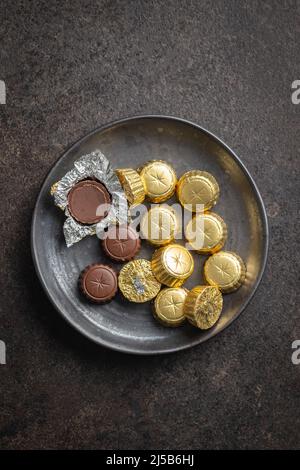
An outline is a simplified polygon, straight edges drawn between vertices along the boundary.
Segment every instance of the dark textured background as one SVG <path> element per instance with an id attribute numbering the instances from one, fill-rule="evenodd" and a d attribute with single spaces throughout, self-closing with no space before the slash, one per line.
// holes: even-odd
<path id="1" fill-rule="evenodd" d="M 2 448 L 136 448 L 295 448 L 300 446 L 300 367 L 291 363 L 291 341 L 300 338 L 296 222 L 298 198 L 300 133 L 299 129 L 300 107 L 291 103 L 291 82 L 299 77 L 300 3 L 295 1 L 202 1 L 190 0 L 22 1 L 1 1 L 0 79 L 5 80 L 7 88 L 7 105 L 0 106 L 1 120 L 1 292 L 0 338 L 7 343 L 7 366 L 0 366 L 1 408 L 0 413 L 0 442 Z M 271 233 L 269 262 L 263 281 L 252 303 L 232 326 L 217 337 L 194 349 L 163 357 L 137 357 L 118 354 L 92 344 L 71 329 L 49 304 L 36 278 L 31 259 L 29 242 L 31 215 L 41 182 L 51 166 L 69 145 L 92 129 L 113 119 L 141 113 L 158 113 L 176 115 L 199 123 L 224 139 L 241 157 L 258 184 L 267 208 Z"/>

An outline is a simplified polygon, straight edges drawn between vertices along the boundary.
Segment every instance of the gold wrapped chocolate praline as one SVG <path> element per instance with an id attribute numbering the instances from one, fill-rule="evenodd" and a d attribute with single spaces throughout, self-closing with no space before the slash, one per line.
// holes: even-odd
<path id="1" fill-rule="evenodd" d="M 140 176 L 136 170 L 126 168 L 124 169 L 119 169 L 115 170 L 124 191 L 130 206 L 134 206 L 140 204 L 144 201 L 145 197 L 145 190 L 143 182 Z"/>
<path id="2" fill-rule="evenodd" d="M 171 197 L 174 194 L 177 181 L 176 174 L 172 166 L 165 162 L 160 160 L 154 160 L 148 162 L 139 169 L 138 170 L 143 181 L 147 197 L 152 202 L 156 203 L 165 201 Z"/>
<path id="3" fill-rule="evenodd" d="M 207 259 L 204 265 L 204 277 L 207 283 L 214 286 L 217 286 L 221 292 L 226 293 L 232 292 L 236 290 L 241 286 L 245 279 L 246 271 L 246 267 L 242 259 L 235 253 L 227 251 L 221 251 L 216 253 Z"/>
<path id="4" fill-rule="evenodd" d="M 217 214 L 208 211 L 202 214 L 196 214 L 188 223 L 185 229 L 185 236 L 192 248 L 200 254 L 205 254 L 214 253 L 222 249 L 227 237 L 227 228 L 223 219 Z"/>
<path id="5" fill-rule="evenodd" d="M 203 330 L 211 328 L 218 320 L 221 314 L 223 303 L 222 293 L 219 291 L 217 287 L 209 286 L 196 286 L 187 295 L 184 305 L 184 312 L 186 317 L 191 324 Z"/>
<path id="6" fill-rule="evenodd" d="M 151 207 L 150 210 L 143 215 L 140 225 L 141 238 L 144 238 L 154 245 L 165 245 L 169 243 L 174 239 L 176 234 L 178 230 L 178 223 L 175 211 L 169 206 L 165 204 Z"/>
<path id="7" fill-rule="evenodd" d="M 193 212 L 199 212 L 206 211 L 216 204 L 220 191 L 219 186 L 213 175 L 205 171 L 195 170 L 191 170 L 182 175 L 178 182 L 176 191 L 178 200 L 184 207 Z"/>
<path id="8" fill-rule="evenodd" d="M 161 287 L 160 283 L 154 276 L 151 267 L 150 261 L 143 259 L 138 259 L 129 262 L 123 266 L 119 274 L 118 281 L 119 288 L 124 296 L 130 301 L 138 303 L 142 303 L 153 299 L 158 293 Z"/>
<path id="9" fill-rule="evenodd" d="M 194 263 L 193 258 L 189 251 L 183 246 L 176 244 L 170 244 L 155 251 L 152 258 L 151 265 L 154 275 L 158 281 L 170 287 L 177 287 L 181 286 L 192 273 L 194 268 Z"/>
<path id="10" fill-rule="evenodd" d="M 153 313 L 155 318 L 164 325 L 171 327 L 176 327 L 180 325 L 185 321 L 184 308 L 184 304 L 188 291 L 183 288 L 163 288 L 159 293 L 155 299 L 153 307 Z"/>

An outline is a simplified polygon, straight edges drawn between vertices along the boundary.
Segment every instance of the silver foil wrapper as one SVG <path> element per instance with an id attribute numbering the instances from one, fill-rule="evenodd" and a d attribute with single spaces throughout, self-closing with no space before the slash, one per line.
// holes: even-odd
<path id="1" fill-rule="evenodd" d="M 120 223 L 127 223 L 128 211 L 127 200 L 119 181 L 108 160 L 98 149 L 93 152 L 83 156 L 74 162 L 74 168 L 69 171 L 63 178 L 52 186 L 51 193 L 54 197 L 54 201 L 57 206 L 64 211 L 67 218 L 64 223 L 63 230 L 67 246 L 69 247 L 87 236 L 96 234 L 99 238 L 103 237 L 105 228 L 112 224 Z M 68 201 L 67 196 L 72 187 L 78 182 L 87 178 L 95 178 L 105 185 L 111 196 L 112 201 L 107 216 L 98 223 L 90 225 L 84 225 L 77 222 L 71 215 L 68 210 Z"/>

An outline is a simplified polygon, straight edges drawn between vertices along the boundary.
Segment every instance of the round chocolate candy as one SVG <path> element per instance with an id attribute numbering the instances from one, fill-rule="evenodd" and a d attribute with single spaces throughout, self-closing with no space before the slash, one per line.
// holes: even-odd
<path id="1" fill-rule="evenodd" d="M 218 320 L 221 314 L 223 303 L 222 295 L 217 287 L 209 286 L 196 286 L 188 293 L 184 305 L 184 313 L 189 322 L 198 328 L 204 330 L 211 328 Z"/>
<path id="2" fill-rule="evenodd" d="M 225 223 L 219 215 L 208 211 L 202 214 L 198 213 L 189 221 L 185 229 L 185 236 L 192 248 L 199 253 L 204 254 L 214 253 L 218 251 L 223 247 L 227 237 L 227 228 Z"/>
<path id="3" fill-rule="evenodd" d="M 102 246 L 106 254 L 111 258 L 116 261 L 124 262 L 132 259 L 137 253 L 139 251 L 141 246 L 141 242 L 138 234 L 134 228 L 126 225 L 118 226 L 111 225 L 108 230 L 102 242 Z"/>
<path id="4" fill-rule="evenodd" d="M 138 169 L 140 173 L 141 178 L 144 184 L 146 194 L 149 200 L 156 203 L 165 201 L 168 199 L 174 194 L 177 180 L 175 172 L 171 165 L 166 162 L 159 160 L 153 160 L 146 163 L 142 168 Z"/>
<path id="5" fill-rule="evenodd" d="M 153 207 L 147 212 L 143 215 L 140 225 L 141 235 L 146 239 L 153 245 L 165 245 L 171 242 L 174 238 L 178 230 L 178 223 L 175 211 L 169 206 L 165 204 L 161 204 Z"/>
<path id="6" fill-rule="evenodd" d="M 79 279 L 79 287 L 84 296 L 89 300 L 95 303 L 104 303 L 110 301 L 115 295 L 117 291 L 117 276 L 114 270 L 109 266 L 101 264 L 93 264 L 86 267 L 81 273 Z"/>
<path id="7" fill-rule="evenodd" d="M 151 266 L 156 279 L 163 284 L 167 285 L 169 287 L 180 287 L 192 273 L 194 268 L 194 261 L 192 256 L 186 248 L 177 244 L 172 244 L 162 247 L 155 251 L 152 257 Z"/>
<path id="8" fill-rule="evenodd" d="M 71 215 L 77 222 L 84 224 L 94 224 L 99 222 L 106 216 L 108 208 L 111 202 L 111 197 L 104 185 L 95 180 L 87 179 L 88 180 L 83 180 L 75 184 L 70 191 L 68 195 L 68 208 Z"/>
<path id="9" fill-rule="evenodd" d="M 206 211 L 216 204 L 220 191 L 219 186 L 214 176 L 207 172 L 198 170 L 191 170 L 181 176 L 178 182 L 176 190 L 177 196 L 181 204 L 188 210 L 195 212 L 201 212 Z"/>
<path id="10" fill-rule="evenodd" d="M 176 327 L 180 325 L 185 321 L 184 308 L 184 304 L 188 291 L 183 288 L 164 288 L 158 294 L 154 301 L 153 310 L 154 317 L 161 323 L 166 326 L 172 327 Z"/>
<path id="11" fill-rule="evenodd" d="M 151 263 L 145 259 L 138 259 L 129 262 L 123 266 L 119 274 L 118 281 L 119 287 L 125 298 L 132 302 L 141 303 L 151 300 L 157 295 L 161 287 L 161 285 L 154 276 L 151 267 Z"/>
<path id="12" fill-rule="evenodd" d="M 214 254 L 207 259 L 204 265 L 204 277 L 207 283 L 214 286 L 217 286 L 222 293 L 229 293 L 235 291 L 242 285 L 245 279 L 246 271 L 246 267 L 242 259 L 236 253 L 228 251 L 220 251 Z"/>

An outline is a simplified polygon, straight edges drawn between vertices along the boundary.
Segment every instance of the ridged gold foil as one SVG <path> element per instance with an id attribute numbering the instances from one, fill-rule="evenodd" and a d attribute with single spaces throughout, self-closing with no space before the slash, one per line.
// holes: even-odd
<path id="1" fill-rule="evenodd" d="M 216 204 L 220 191 L 219 186 L 214 176 L 207 172 L 198 170 L 191 170 L 182 175 L 177 184 L 176 192 L 178 199 L 182 205 L 193 212 L 203 211 L 203 209 L 200 205 L 204 206 L 204 211 L 208 210 Z"/>
<path id="2" fill-rule="evenodd" d="M 181 288 L 164 288 L 158 294 L 154 301 L 153 308 L 153 313 L 155 318 L 161 323 L 166 326 L 172 327 L 176 327 L 180 325 L 185 321 L 184 308 L 184 303 L 188 293 L 187 289 Z"/>
<path id="3" fill-rule="evenodd" d="M 119 169 L 115 170 L 126 196 L 130 206 L 134 206 L 140 204 L 144 201 L 145 197 L 145 190 L 143 182 L 138 172 L 133 169 L 124 168 L 126 169 Z"/>
<path id="4" fill-rule="evenodd" d="M 145 188 L 146 194 L 149 200 L 156 203 L 165 201 L 173 195 L 175 191 L 177 180 L 176 174 L 172 166 L 165 162 L 160 160 L 153 160 L 148 162 L 138 169 Z"/>
<path id="5" fill-rule="evenodd" d="M 118 281 L 119 288 L 124 296 L 131 302 L 142 303 L 153 299 L 158 293 L 161 287 L 160 283 L 154 276 L 151 267 L 150 261 L 143 259 L 138 259 L 129 262 L 123 266 L 119 274 Z"/>
<path id="6" fill-rule="evenodd" d="M 196 286 L 187 295 L 184 305 L 184 313 L 189 322 L 198 328 L 205 330 L 211 328 L 218 320 L 221 314 L 223 303 L 222 295 L 217 287 L 209 286 Z"/>
<path id="7" fill-rule="evenodd" d="M 199 253 L 202 254 L 214 253 L 222 249 L 225 243 L 227 236 L 227 227 L 223 219 L 217 214 L 208 211 L 202 214 L 196 214 L 188 223 L 185 229 L 185 236 L 192 248 Z"/>
<path id="8" fill-rule="evenodd" d="M 151 265 L 153 273 L 158 281 L 170 287 L 180 287 L 192 273 L 194 268 L 194 263 L 193 258 L 189 251 L 183 246 L 176 244 L 170 244 L 155 251 L 152 258 Z"/>
<path id="9" fill-rule="evenodd" d="M 238 289 L 244 282 L 246 274 L 246 267 L 242 259 L 238 255 L 233 252 L 225 251 L 221 251 L 208 258 L 204 265 L 204 277 L 207 283 L 214 286 L 217 286 L 221 292 L 226 293 L 232 292 Z"/>
<path id="10" fill-rule="evenodd" d="M 52 197 L 56 192 L 58 187 L 58 182 L 54 183 L 53 183 L 50 189 L 50 193 Z"/>
<path id="11" fill-rule="evenodd" d="M 165 204 L 151 207 L 149 211 L 143 215 L 140 225 L 141 238 L 144 238 L 154 245 L 165 245 L 171 242 L 174 238 L 178 230 L 179 226 L 175 211 L 169 206 Z"/>

